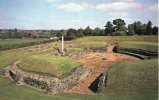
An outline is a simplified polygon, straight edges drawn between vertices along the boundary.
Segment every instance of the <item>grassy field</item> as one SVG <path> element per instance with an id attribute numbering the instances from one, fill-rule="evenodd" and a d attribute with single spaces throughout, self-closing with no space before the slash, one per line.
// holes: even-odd
<path id="1" fill-rule="evenodd" d="M 157 59 L 153 59 L 149 60 L 144 60 L 129 62 L 123 62 L 115 65 L 109 70 L 108 75 L 107 88 L 99 94 L 88 95 L 84 94 L 85 95 L 77 94 L 60 94 L 52 96 L 43 92 L 37 90 L 28 86 L 17 86 L 12 84 L 10 80 L 2 77 L 0 77 L 0 100 L 157 100 L 158 98 L 157 92 L 158 78 L 157 80 L 158 74 L 158 70 Z M 34 47 L 30 47 L 28 48 L 40 53 L 36 54 L 30 54 L 25 57 L 23 61 L 19 64 L 19 68 L 25 70 L 42 74 L 53 75 L 58 76 L 56 77 L 62 78 L 66 76 L 71 73 L 75 69 L 81 65 L 74 60 L 70 58 L 66 57 L 54 56 L 47 56 L 52 51 L 56 51 L 61 46 L 60 42 L 55 42 L 51 43 L 47 43 L 44 47 L 40 48 Z M 105 47 L 109 42 L 118 41 L 121 47 L 130 48 L 135 48 L 153 51 L 157 51 L 158 47 L 157 36 L 116 36 L 112 37 L 110 36 L 106 37 L 102 36 L 94 36 L 90 37 L 85 37 L 79 38 L 73 41 L 71 41 L 77 45 L 74 47 L 69 46 L 69 42 L 65 42 L 65 48 L 69 51 L 74 52 L 78 51 L 82 51 L 86 48 L 94 48 Z M 20 49 L 10 50 L 4 51 L 0 51 L 0 69 L 6 67 L 10 65 L 19 58 L 23 56 L 26 51 L 26 48 L 22 48 Z M 0 45 L 3 44 L 4 40 L 0 40 Z"/>
<path id="2" fill-rule="evenodd" d="M 30 55 L 32 56 L 27 56 L 22 62 L 18 64 L 18 66 L 20 69 L 32 72 L 34 72 L 42 74 L 51 75 L 61 78 L 63 78 L 68 75 L 72 72 L 78 67 L 81 66 L 79 65 L 81 64 L 76 61 L 70 58 L 66 57 L 54 56 L 38 55 Z"/>
<path id="3" fill-rule="evenodd" d="M 158 49 L 158 37 L 156 36 L 105 36 L 107 37 L 103 36 L 90 36 L 88 37 L 84 37 L 76 39 L 75 42 L 77 42 L 79 47 L 86 48 L 97 48 L 101 47 L 105 48 L 108 43 L 117 42 L 119 42 L 119 46 L 127 48 L 135 48 L 147 50 L 153 51 L 157 51 Z"/>
<path id="4" fill-rule="evenodd" d="M 5 39 L 0 39 L 0 45 L 7 45 L 12 44 L 10 45 L 16 44 L 27 43 L 34 42 L 43 41 L 45 39 L 39 38 L 37 39 L 7 39 L 3 40 Z"/>
<path id="5" fill-rule="evenodd" d="M 13 50 L 1 51 L 0 54 L 0 69 L 3 68 L 4 68 L 11 65 L 11 64 L 17 60 L 18 60 L 18 58 L 22 57 L 24 53 L 25 50 L 23 49 L 19 49 L 17 50 Z"/>
<path id="6" fill-rule="evenodd" d="M 0 77 L 0 100 L 157 100 L 157 94 L 151 93 L 138 93 L 134 92 L 127 93 L 129 92 L 115 93 L 97 94 L 89 95 L 83 94 L 62 94 L 54 95 L 52 96 L 41 91 L 37 90 L 34 88 L 27 86 L 17 86 L 10 81 L 10 80 L 6 78 Z"/>
<path id="7" fill-rule="evenodd" d="M 125 48 L 136 48 L 144 50 L 153 51 L 158 52 L 158 43 L 156 42 L 140 42 L 130 41 L 126 41 L 124 42 L 120 42 L 119 45 L 120 47 Z"/>
<path id="8" fill-rule="evenodd" d="M 0 39 L 0 50 L 17 49 L 15 48 L 17 48 L 29 46 L 42 43 L 46 42 L 49 40 L 46 41 L 46 40 L 42 38 L 38 38 L 36 39 L 7 39 L 3 40 L 5 39 Z"/>
<path id="9" fill-rule="evenodd" d="M 87 37 L 82 37 L 75 40 L 76 42 L 80 43 L 85 42 L 83 43 L 92 42 L 107 42 L 116 41 L 120 42 L 125 41 L 142 41 L 153 42 L 157 42 L 158 40 L 158 36 L 89 36 Z"/>
<path id="10" fill-rule="evenodd" d="M 152 92 L 157 93 L 158 89 L 158 59 L 153 59 L 149 60 L 144 60 L 128 62 L 122 62 L 111 67 L 109 71 L 108 69 L 108 75 L 107 86 L 105 90 L 107 92 L 122 92 L 126 91 L 131 92 L 145 92 L 150 93 Z"/>

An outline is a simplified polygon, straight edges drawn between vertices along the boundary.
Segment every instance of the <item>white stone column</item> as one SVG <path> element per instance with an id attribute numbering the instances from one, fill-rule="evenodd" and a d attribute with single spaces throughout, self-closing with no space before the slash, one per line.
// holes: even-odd
<path id="1" fill-rule="evenodd" d="M 62 41 L 61 52 L 64 52 L 64 38 L 62 34 Z"/>

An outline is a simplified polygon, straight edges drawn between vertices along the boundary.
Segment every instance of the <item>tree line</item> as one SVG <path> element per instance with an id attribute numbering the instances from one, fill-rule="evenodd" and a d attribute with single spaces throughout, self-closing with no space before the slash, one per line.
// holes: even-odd
<path id="1" fill-rule="evenodd" d="M 105 29 L 101 29 L 98 27 L 94 29 L 94 30 L 89 27 L 89 26 L 84 29 L 81 28 L 77 30 L 75 29 L 70 28 L 67 32 L 66 36 L 64 37 L 67 39 L 74 39 L 78 37 L 87 36 L 124 36 L 141 35 L 158 35 L 158 28 L 157 26 L 153 26 L 152 28 L 152 23 L 153 22 L 149 21 L 145 24 L 146 23 L 142 23 L 139 21 L 135 21 L 134 23 L 130 24 L 126 27 L 126 24 L 124 20 L 122 19 L 117 19 L 113 20 L 113 22 L 108 21 L 104 27 L 105 27 Z"/>
<path id="2" fill-rule="evenodd" d="M 30 38 L 45 38 L 56 37 L 60 37 L 62 33 L 63 34 L 65 35 L 65 39 L 68 40 L 74 39 L 79 37 L 88 36 L 124 36 L 141 35 L 158 35 L 158 27 L 156 26 L 152 26 L 152 22 L 150 21 L 149 21 L 145 24 L 146 23 L 142 23 L 139 21 L 135 21 L 134 23 L 130 24 L 127 27 L 125 21 L 122 19 L 116 19 L 111 22 L 109 20 L 104 27 L 105 27 L 105 29 L 101 29 L 98 27 L 94 29 L 91 29 L 89 26 L 84 29 L 80 28 L 81 29 L 75 29 L 71 28 L 66 30 L 44 30 L 40 32 L 42 33 L 35 34 L 35 32 L 34 31 L 28 32 L 30 33 L 24 31 L 22 32 L 18 32 L 16 28 L 13 32 L 8 31 L 4 33 L 0 34 L 0 38 L 4 38 L 2 39 L 9 38 L 21 38 L 25 37 Z"/>
<path id="3" fill-rule="evenodd" d="M 124 26 L 126 25 L 124 21 L 125 20 L 119 19 L 115 19 L 117 20 L 113 20 L 113 25 L 109 20 L 106 24 L 105 29 L 105 35 L 110 35 L 114 36 L 113 35 L 117 36 L 130 35 L 158 35 L 158 27 L 154 26 L 153 28 L 152 26 L 152 22 L 150 21 L 147 22 L 147 24 L 144 24 L 139 21 L 135 21 L 134 23 L 128 25 L 128 27 Z"/>

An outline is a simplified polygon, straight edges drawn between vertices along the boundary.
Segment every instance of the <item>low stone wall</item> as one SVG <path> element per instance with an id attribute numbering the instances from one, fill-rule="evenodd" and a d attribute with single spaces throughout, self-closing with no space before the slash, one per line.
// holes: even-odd
<path id="1" fill-rule="evenodd" d="M 106 88 L 107 84 L 107 71 L 105 71 L 101 74 L 101 78 L 100 76 L 99 78 L 98 91 L 100 91 L 105 88 Z"/>
<path id="2" fill-rule="evenodd" d="M 68 52 L 67 56 L 73 59 L 80 59 L 82 56 L 83 55 L 87 54 L 91 52 L 105 52 L 107 48 L 87 48 L 83 51 L 85 52 L 81 51 L 69 53 Z"/>
<path id="3" fill-rule="evenodd" d="M 100 47 L 98 48 L 86 48 L 85 51 L 92 52 L 105 52 L 107 48 L 105 47 Z"/>
<path id="4" fill-rule="evenodd" d="M 67 89 L 68 89 L 75 85 L 81 78 L 83 74 L 88 73 L 89 69 L 86 69 L 88 68 L 83 66 L 78 68 L 71 74 L 71 75 L 63 79 L 59 79 L 55 77 L 53 77 L 45 76 L 29 72 L 27 72 L 20 70 L 17 66 L 13 66 L 11 67 L 10 67 L 6 73 L 8 73 L 13 80 L 18 83 L 24 83 L 32 86 L 46 91 L 46 92 L 50 92 L 52 94 L 60 93 Z M 8 76 L 7 74 L 6 76 Z"/>
<path id="5" fill-rule="evenodd" d="M 86 54 L 88 52 L 82 52 L 81 51 L 77 52 L 69 53 L 67 56 L 73 59 L 80 59 L 82 55 Z"/>
<path id="6" fill-rule="evenodd" d="M 107 71 L 105 71 L 99 75 L 91 84 L 89 87 L 89 88 L 91 91 L 96 93 L 96 92 L 100 91 L 105 88 L 106 88 L 107 78 Z"/>
<path id="7" fill-rule="evenodd" d="M 129 55 L 134 56 L 141 59 L 149 59 L 153 58 L 158 57 L 158 52 L 154 52 L 140 49 L 130 48 L 117 48 L 116 51 L 117 53 L 121 53 Z"/>
<path id="8" fill-rule="evenodd" d="M 7 70 L 4 69 L 0 69 L 0 75 L 4 76 L 5 75 L 5 71 Z"/>

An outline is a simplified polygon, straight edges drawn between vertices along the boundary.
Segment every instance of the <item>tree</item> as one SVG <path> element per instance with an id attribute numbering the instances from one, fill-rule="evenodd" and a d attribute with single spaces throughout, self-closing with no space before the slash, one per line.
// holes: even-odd
<path id="1" fill-rule="evenodd" d="M 76 29 L 71 28 L 66 32 L 69 33 L 76 33 L 77 32 Z"/>
<path id="2" fill-rule="evenodd" d="M 50 38 L 51 37 L 51 33 L 49 32 L 44 32 L 42 36 L 44 38 Z"/>
<path id="3" fill-rule="evenodd" d="M 74 29 L 70 28 L 67 32 L 66 40 L 67 38 L 67 40 L 71 40 L 76 38 L 76 33 L 78 32 Z"/>
<path id="4" fill-rule="evenodd" d="M 100 34 L 101 29 L 97 27 L 97 29 L 96 27 L 93 31 L 93 36 L 99 36 Z"/>
<path id="5" fill-rule="evenodd" d="M 84 30 L 84 35 L 88 36 L 92 35 L 93 31 L 89 26 Z"/>
<path id="6" fill-rule="evenodd" d="M 135 35 L 134 26 L 133 24 L 129 24 L 128 27 L 128 31 L 127 35 Z"/>
<path id="7" fill-rule="evenodd" d="M 154 26 L 152 29 L 152 34 L 154 35 L 158 35 L 158 27 Z"/>
<path id="8" fill-rule="evenodd" d="M 9 32 L 2 33 L 2 37 L 1 35 L 2 39 L 4 39 L 9 38 Z"/>
<path id="9" fill-rule="evenodd" d="M 128 33 L 126 34 L 131 36 L 134 35 L 135 35 L 135 33 L 134 29 L 129 29 Z"/>
<path id="10" fill-rule="evenodd" d="M 81 37 L 84 36 L 83 31 L 83 29 L 81 28 L 77 30 L 77 37 Z"/>
<path id="11" fill-rule="evenodd" d="M 141 22 L 140 21 L 136 21 L 132 24 L 133 26 L 133 28 L 135 32 L 135 34 L 142 35 L 143 33 L 144 28 Z"/>
<path id="12" fill-rule="evenodd" d="M 111 22 L 109 21 L 108 21 L 105 27 L 105 35 L 113 35 L 113 26 Z"/>
<path id="13" fill-rule="evenodd" d="M 124 20 L 120 19 L 115 19 L 114 21 L 113 19 L 113 24 L 115 25 L 114 29 L 115 27 L 115 31 L 114 35 L 118 35 L 116 36 L 120 35 L 121 36 L 126 35 L 127 31 L 127 28 L 124 26 L 126 25 Z"/>
<path id="14" fill-rule="evenodd" d="M 99 33 L 100 36 L 104 36 L 105 34 L 105 33 L 104 29 L 101 29 Z"/>
<path id="15" fill-rule="evenodd" d="M 124 20 L 120 19 L 116 19 L 112 21 L 114 22 L 113 23 L 115 26 L 116 31 L 121 31 L 121 28 L 124 27 L 126 26 L 124 25 L 126 25 Z"/>
<path id="16" fill-rule="evenodd" d="M 145 35 L 151 35 L 152 33 L 152 22 L 150 21 L 148 21 L 146 29 L 146 31 Z"/>
<path id="17" fill-rule="evenodd" d="M 141 26 L 140 33 L 141 31 L 141 35 L 146 35 L 147 33 L 146 34 L 147 24 L 142 24 Z"/>

